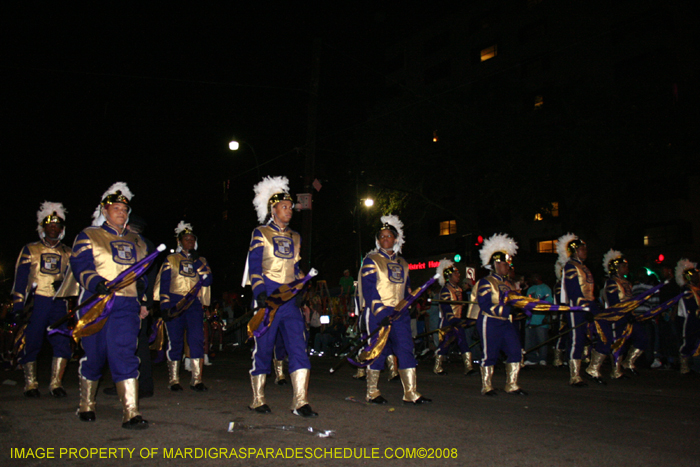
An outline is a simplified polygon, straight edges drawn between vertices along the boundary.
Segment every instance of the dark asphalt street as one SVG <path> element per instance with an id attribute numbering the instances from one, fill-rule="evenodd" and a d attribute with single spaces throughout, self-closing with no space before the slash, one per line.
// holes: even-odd
<path id="1" fill-rule="evenodd" d="M 449 376 L 432 375 L 430 360 L 422 361 L 418 369 L 418 390 L 435 401 L 429 405 L 414 407 L 401 404 L 401 384 L 382 377 L 380 388 L 390 405 L 374 406 L 345 399 L 364 400 L 364 382 L 352 380 L 353 369 L 346 365 L 334 375 L 327 372 L 335 360 L 325 357 L 313 358 L 309 401 L 320 416 L 309 421 L 290 414 L 291 386 L 275 386 L 268 377 L 267 399 L 274 412 L 269 415 L 258 415 L 246 409 L 252 395 L 248 376 L 249 354 L 244 347 L 221 353 L 212 366 L 205 368 L 204 380 L 210 391 L 202 394 L 188 390 L 174 394 L 167 390 L 167 372 L 164 362 L 155 366 L 156 396 L 141 401 L 141 410 L 151 427 L 138 433 L 120 428 L 121 409 L 116 397 L 103 395 L 101 389 L 112 384 L 103 381 L 97 399 L 97 422 L 81 423 L 75 414 L 78 403 L 77 363 L 70 363 L 64 382 L 69 397 L 61 399 L 48 398 L 49 359 L 39 360 L 41 399 L 31 401 L 22 396 L 22 371 L 3 371 L 0 387 L 0 459 L 2 466 L 53 465 L 70 460 L 72 466 L 163 465 L 173 462 L 191 465 L 386 465 L 575 466 L 698 465 L 700 425 L 700 376 L 682 377 L 672 370 L 642 370 L 642 376 L 598 387 L 577 389 L 567 386 L 568 372 L 550 367 L 526 368 L 521 374 L 520 384 L 530 395 L 513 397 L 502 392 L 495 398 L 481 397 L 479 376 L 464 377 L 456 357 L 447 366 Z M 317 430 L 334 430 L 333 438 L 318 438 L 306 430 L 310 426 Z M 501 389 L 506 379 L 503 367 L 497 368 L 494 384 Z M 228 431 L 231 422 L 253 429 Z M 15 459 L 24 447 L 23 455 L 37 458 Z M 189 373 L 183 372 L 183 384 L 189 380 Z"/>

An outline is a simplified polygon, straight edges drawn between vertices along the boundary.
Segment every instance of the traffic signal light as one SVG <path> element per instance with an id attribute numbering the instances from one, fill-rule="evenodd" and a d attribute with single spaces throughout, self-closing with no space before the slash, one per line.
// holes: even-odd
<path id="1" fill-rule="evenodd" d="M 460 262 L 462 258 L 460 254 L 455 254 L 453 258 L 453 260 L 455 263 L 459 263 Z"/>
<path id="2" fill-rule="evenodd" d="M 659 254 L 655 261 L 657 264 L 661 264 L 665 260 L 665 256 L 663 254 Z"/>

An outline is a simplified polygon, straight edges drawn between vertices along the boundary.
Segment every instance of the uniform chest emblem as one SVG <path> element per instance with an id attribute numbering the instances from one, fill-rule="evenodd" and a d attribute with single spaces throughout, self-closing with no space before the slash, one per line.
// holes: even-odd
<path id="1" fill-rule="evenodd" d="M 288 237 L 277 236 L 272 238 L 273 242 L 274 252 L 274 256 L 279 258 L 286 259 L 294 259 L 294 245 L 292 239 Z"/>
<path id="2" fill-rule="evenodd" d="M 404 271 L 403 267 L 399 264 L 395 263 L 388 263 L 387 266 L 388 271 L 388 275 L 390 282 L 397 283 L 404 283 Z"/>
<path id="3" fill-rule="evenodd" d="M 45 253 L 41 255 L 41 272 L 45 274 L 59 274 L 61 269 L 61 256 L 53 253 Z"/>
<path id="4" fill-rule="evenodd" d="M 133 243 L 125 241 L 113 241 L 110 243 L 112 250 L 112 254 L 114 262 L 118 264 L 126 265 L 130 265 L 135 263 L 135 247 Z"/>
<path id="5" fill-rule="evenodd" d="M 195 277 L 195 269 L 193 264 L 192 261 L 186 260 L 182 260 L 180 263 L 180 272 L 179 270 L 180 275 L 187 277 Z"/>

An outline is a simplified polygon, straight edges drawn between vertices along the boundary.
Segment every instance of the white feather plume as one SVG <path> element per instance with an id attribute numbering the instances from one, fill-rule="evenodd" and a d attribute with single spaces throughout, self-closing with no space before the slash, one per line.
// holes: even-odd
<path id="1" fill-rule="evenodd" d="M 697 263 L 690 262 L 687 258 L 683 258 L 678 261 L 675 270 L 675 277 L 676 281 L 681 288 L 687 283 L 683 275 L 686 270 L 697 268 Z"/>
<path id="2" fill-rule="evenodd" d="M 254 186 L 254 190 L 255 196 L 253 202 L 260 225 L 265 222 L 268 212 L 268 201 L 275 193 L 289 192 L 289 181 L 287 177 L 281 176 L 274 177 L 268 176 L 263 178 L 263 180 Z"/>
<path id="3" fill-rule="evenodd" d="M 42 224 L 44 219 L 48 216 L 52 215 L 54 212 L 65 221 L 67 211 L 64 207 L 61 202 L 54 202 L 44 201 L 37 212 L 37 231 L 42 239 L 44 238 L 45 234 L 44 229 Z M 63 236 L 63 232 L 60 237 L 62 240 Z"/>
<path id="4" fill-rule="evenodd" d="M 445 258 L 445 259 L 440 260 L 438 267 L 436 268 L 436 272 L 438 276 L 438 281 L 440 285 L 444 287 L 446 280 L 444 277 L 444 270 L 452 266 L 453 266 L 454 262 L 450 260 Z"/>
<path id="5" fill-rule="evenodd" d="M 102 213 L 102 207 L 101 202 L 108 196 L 115 193 L 119 190 L 123 196 L 127 198 L 130 202 L 134 196 L 125 182 L 117 182 L 112 185 L 105 191 L 100 199 L 100 202 L 94 211 L 92 216 L 93 220 L 92 226 L 100 226 L 104 223 L 105 219 Z"/>
<path id="6" fill-rule="evenodd" d="M 395 228 L 397 232 L 397 236 L 394 245 L 393 249 L 394 253 L 399 254 L 401 253 L 403 244 L 405 243 L 405 239 L 403 229 L 404 224 L 400 220 L 396 215 L 391 214 L 384 216 L 382 216 L 380 220 L 382 225 L 387 223 Z M 377 250 L 381 249 L 379 242 L 379 240 L 375 238 L 375 242 Z"/>
<path id="7" fill-rule="evenodd" d="M 512 257 L 516 254 L 518 247 L 517 243 L 506 234 L 499 233 L 493 235 L 489 238 L 485 240 L 480 252 L 480 257 L 482 262 L 482 266 L 488 269 L 492 269 L 489 263 L 492 255 L 496 252 L 501 251 Z"/>
<path id="8" fill-rule="evenodd" d="M 566 263 L 568 261 L 569 257 L 567 246 L 570 242 L 579 238 L 579 237 L 572 233 L 567 233 L 559 238 L 557 241 L 558 262 Z"/>
<path id="9" fill-rule="evenodd" d="M 562 275 L 564 267 L 566 263 L 558 259 L 556 263 L 554 268 L 555 270 L 555 275 L 558 281 L 562 279 Z"/>
<path id="10" fill-rule="evenodd" d="M 622 252 L 615 250 L 611 249 L 604 255 L 603 260 L 603 265 L 605 273 L 609 275 L 610 273 L 609 268 L 609 264 L 612 260 L 623 256 Z"/>
<path id="11" fill-rule="evenodd" d="M 178 237 L 183 230 L 188 230 L 193 231 L 193 228 L 191 224 L 181 220 L 175 229 L 175 236 Z"/>

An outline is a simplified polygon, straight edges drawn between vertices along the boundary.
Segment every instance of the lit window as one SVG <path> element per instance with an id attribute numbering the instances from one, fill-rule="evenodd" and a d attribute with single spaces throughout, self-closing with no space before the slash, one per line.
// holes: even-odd
<path id="1" fill-rule="evenodd" d="M 535 221 L 541 221 L 543 220 L 543 216 L 542 213 L 537 213 L 534 218 Z"/>
<path id="2" fill-rule="evenodd" d="M 552 202 L 551 205 L 551 209 L 550 213 L 552 217 L 558 217 L 559 215 L 559 203 L 557 202 Z"/>
<path id="3" fill-rule="evenodd" d="M 650 240 L 649 236 L 644 236 L 644 246 L 649 246 L 650 244 Z"/>
<path id="4" fill-rule="evenodd" d="M 480 55 L 481 62 L 494 58 L 497 54 L 497 45 L 492 45 L 494 46 L 491 46 L 481 50 Z"/>
<path id="5" fill-rule="evenodd" d="M 543 96 L 541 95 L 537 95 L 536 97 L 535 95 L 534 105 L 534 109 L 537 110 L 542 108 L 543 106 Z"/>
<path id="6" fill-rule="evenodd" d="M 557 253 L 556 248 L 558 240 L 549 240 L 545 241 L 537 242 L 537 253 Z"/>
<path id="7" fill-rule="evenodd" d="M 442 236 L 456 234 L 457 232 L 456 224 L 456 220 L 452 220 L 448 221 L 440 222 L 440 231 L 439 235 Z"/>

